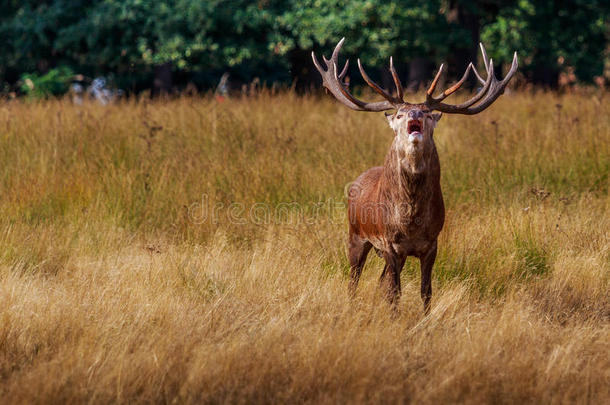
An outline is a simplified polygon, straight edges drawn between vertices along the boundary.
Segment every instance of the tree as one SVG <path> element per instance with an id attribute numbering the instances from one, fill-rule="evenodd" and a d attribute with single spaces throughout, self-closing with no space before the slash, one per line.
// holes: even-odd
<path id="1" fill-rule="evenodd" d="M 58 33 L 58 27 L 70 26 L 79 20 L 83 9 L 88 2 L 84 0 L 49 0 L 45 1 L 27 0 L 19 1 L 12 0 L 4 2 L 0 18 L 0 38 L 5 39 L 0 42 L 0 80 L 7 79 L 14 81 L 21 73 L 38 71 L 44 73 L 50 68 L 67 62 L 60 51 L 54 46 Z"/>
<path id="2" fill-rule="evenodd" d="M 508 62 L 512 57 L 511 50 L 516 49 L 522 55 L 520 69 L 532 83 L 556 87 L 560 72 L 571 66 L 579 80 L 590 82 L 597 75 L 601 75 L 604 61 L 602 55 L 608 43 L 608 26 L 609 8 L 605 0 L 565 0 L 561 1 L 547 0 L 520 0 L 515 7 L 506 7 L 502 8 L 496 21 L 485 27 L 482 35 L 485 42 L 493 43 L 491 54 L 496 60 Z"/>
<path id="3" fill-rule="evenodd" d="M 142 81 L 150 82 L 152 74 L 157 73 L 157 79 L 167 75 L 167 69 L 173 70 L 214 72 L 234 68 L 238 77 L 267 72 L 271 80 L 287 78 L 272 74 L 273 55 L 268 46 L 267 36 L 272 27 L 273 17 L 265 8 L 246 0 L 212 0 L 208 1 L 188 0 L 153 1 L 137 0 L 111 0 L 91 1 L 50 0 L 45 2 L 12 3 L 11 13 L 0 20 L 0 34 L 12 40 L 0 45 L 0 58 L 9 62 L 5 67 L 23 72 L 44 71 L 59 64 L 66 64 L 78 72 L 93 75 L 113 73 L 128 89 L 140 89 Z"/>
<path id="4" fill-rule="evenodd" d="M 465 39 L 465 31 L 449 21 L 443 14 L 440 0 L 423 2 L 411 0 L 380 2 L 369 0 L 364 1 L 352 0 L 330 0 L 324 1 L 314 0 L 298 1 L 292 0 L 279 15 L 275 24 L 270 46 L 280 55 L 289 55 L 293 77 L 306 83 L 310 82 L 312 76 L 319 80 L 310 61 L 310 50 L 329 53 L 342 36 L 348 38 L 342 52 L 355 62 L 354 57 L 360 57 L 366 66 L 387 67 L 389 56 L 393 55 L 398 68 L 404 77 L 411 76 L 414 81 L 426 80 L 431 73 L 431 61 L 437 62 L 445 58 L 449 51 L 452 42 Z M 424 59 L 422 72 L 416 75 L 407 75 L 421 65 Z M 390 76 L 384 75 L 385 82 L 391 82 Z"/>
<path id="5" fill-rule="evenodd" d="M 477 43 L 482 37 L 497 64 L 510 62 L 513 50 L 519 50 L 521 71 L 530 80 L 538 84 L 555 85 L 560 72 L 573 68 L 580 81 L 589 81 L 602 73 L 603 53 L 608 47 L 610 8 L 605 0 L 478 0 L 474 1 L 456 0 L 393 0 L 382 2 L 370 0 L 93 0 L 4 0 L 0 19 L 0 81 L 14 83 L 25 73 L 45 74 L 49 69 L 63 67 L 88 76 L 110 75 L 121 88 L 134 91 L 150 88 L 154 82 L 158 91 L 168 91 L 173 85 L 193 81 L 201 87 L 212 87 L 223 73 L 229 72 L 234 81 L 248 82 L 257 77 L 266 82 L 296 82 L 297 87 L 305 89 L 319 80 L 310 60 L 311 49 L 328 54 L 341 37 L 347 37 L 343 53 L 348 58 L 360 57 L 374 78 L 387 85 L 392 85 L 386 68 L 389 56 L 393 55 L 402 80 L 414 87 L 430 79 L 433 69 L 441 62 L 448 62 L 450 79 L 460 76 L 467 64 L 478 57 Z M 355 63 L 351 63 L 351 77 L 356 73 Z"/>

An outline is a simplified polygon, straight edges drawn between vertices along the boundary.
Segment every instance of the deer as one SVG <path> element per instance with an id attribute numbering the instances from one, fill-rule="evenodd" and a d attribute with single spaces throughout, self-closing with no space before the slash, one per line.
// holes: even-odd
<path id="1" fill-rule="evenodd" d="M 396 311 L 401 292 L 400 274 L 408 256 L 419 258 L 421 277 L 421 295 L 425 315 L 429 314 L 432 296 L 431 277 L 437 254 L 437 241 L 445 220 L 445 210 L 440 181 L 441 170 L 439 158 L 433 137 L 433 132 L 443 113 L 470 115 L 478 114 L 489 107 L 502 94 L 517 70 L 518 60 L 515 51 L 510 69 L 504 79 L 500 81 L 495 78 L 493 61 L 487 54 L 483 44 L 479 44 L 487 77 L 483 79 L 471 61 L 459 81 L 435 97 L 435 91 L 444 67 L 442 63 L 427 90 L 425 101 L 421 103 L 411 103 L 404 100 L 404 91 L 391 56 L 388 66 L 396 88 L 395 94 L 389 92 L 371 80 L 358 58 L 358 68 L 363 79 L 385 101 L 367 102 L 353 96 L 345 79 L 349 64 L 348 59 L 342 70 L 338 70 L 338 56 L 346 38 L 342 38 L 335 47 L 330 59 L 322 58 L 327 66 L 324 70 L 312 51 L 313 62 L 322 77 L 322 84 L 338 101 L 352 110 L 370 112 L 394 111 L 385 115 L 394 137 L 383 165 L 371 168 L 360 175 L 348 188 L 348 256 L 350 268 L 348 293 L 353 297 L 369 252 L 373 247 L 385 263 L 379 282 L 385 291 L 386 298 Z M 481 87 L 471 98 L 460 104 L 447 104 L 442 101 L 462 87 L 472 71 Z"/>

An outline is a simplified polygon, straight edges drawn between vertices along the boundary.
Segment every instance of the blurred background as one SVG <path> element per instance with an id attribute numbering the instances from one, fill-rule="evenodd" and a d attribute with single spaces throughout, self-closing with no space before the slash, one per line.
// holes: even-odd
<path id="1" fill-rule="evenodd" d="M 516 49 L 520 56 L 520 75 L 513 85 L 566 89 L 590 85 L 602 87 L 610 82 L 610 4 L 607 0 L 525 0 L 511 1 L 403 0 L 382 2 L 354 0 L 160 0 L 2 0 L 0 16 L 0 94 L 13 97 L 24 95 L 44 97 L 72 92 L 94 92 L 97 99 L 110 98 L 121 93 L 174 93 L 216 90 L 221 93 L 244 91 L 253 86 L 291 86 L 302 92 L 319 86 L 319 76 L 313 67 L 310 56 L 312 50 L 328 56 L 339 39 L 346 36 L 343 57 L 360 57 L 374 78 L 387 85 L 392 82 L 387 70 L 388 56 L 393 55 L 402 80 L 412 91 L 430 80 L 441 61 L 448 65 L 448 80 L 461 75 L 470 60 L 477 60 L 479 40 L 485 44 L 501 77 Z"/>

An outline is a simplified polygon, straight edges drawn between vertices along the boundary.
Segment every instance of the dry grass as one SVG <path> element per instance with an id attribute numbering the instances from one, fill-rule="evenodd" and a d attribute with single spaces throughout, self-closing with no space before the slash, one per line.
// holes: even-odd
<path id="1" fill-rule="evenodd" d="M 376 286 L 382 263 L 371 255 L 355 300 L 347 299 L 343 187 L 364 169 L 382 162 L 392 135 L 380 115 L 353 113 L 327 99 L 263 94 L 253 99 L 217 103 L 211 99 L 186 98 L 163 102 L 130 101 L 106 108 L 93 105 L 77 107 L 61 101 L 4 103 L 0 110 L 0 397 L 11 403 L 173 403 L 332 403 L 336 402 L 433 403 L 601 403 L 610 401 L 610 227 L 608 185 L 610 166 L 610 106 L 606 99 L 575 96 L 508 94 L 488 111 L 475 117 L 445 116 L 435 134 L 443 168 L 443 184 L 448 212 L 433 280 L 433 308 L 429 317 L 422 316 L 417 263 L 409 260 L 402 275 L 404 288 L 398 319 L 393 319 Z"/>

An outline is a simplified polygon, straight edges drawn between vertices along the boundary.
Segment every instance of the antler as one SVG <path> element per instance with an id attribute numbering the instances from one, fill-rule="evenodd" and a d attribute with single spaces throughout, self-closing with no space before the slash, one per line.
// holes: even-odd
<path id="1" fill-rule="evenodd" d="M 485 80 L 480 75 L 474 65 L 470 63 L 460 80 L 437 97 L 433 95 L 445 65 L 440 66 L 439 70 L 427 91 L 425 105 L 430 109 L 448 113 L 472 115 L 481 112 L 487 108 L 503 93 L 505 88 L 516 72 L 518 65 L 517 53 L 515 52 L 510 70 L 502 81 L 497 80 L 494 73 L 493 60 L 488 58 L 484 46 L 480 43 L 480 47 L 487 76 Z M 366 83 L 376 92 L 384 97 L 387 101 L 375 102 L 364 102 L 354 97 L 349 91 L 347 85 L 343 82 L 349 63 L 349 59 L 346 63 L 340 74 L 337 74 L 338 54 L 346 38 L 342 38 L 335 47 L 330 60 L 322 57 L 328 69 L 322 69 L 313 51 L 312 56 L 313 62 L 323 79 L 323 84 L 335 97 L 339 101 L 348 107 L 360 111 L 382 111 L 392 109 L 397 109 L 401 106 L 412 104 L 403 100 L 404 92 L 394 66 L 392 57 L 390 57 L 390 70 L 396 87 L 397 97 L 393 96 L 370 79 L 364 70 L 359 58 L 358 63 L 359 70 Z M 463 103 L 456 105 L 446 104 L 442 102 L 445 98 L 454 93 L 463 85 L 471 70 L 483 86 L 474 97 Z"/>
<path id="2" fill-rule="evenodd" d="M 470 63 L 461 79 L 454 85 L 445 91 L 438 97 L 434 97 L 433 94 L 443 69 L 443 64 L 439 69 L 438 73 L 427 91 L 426 105 L 431 109 L 451 114 L 462 114 L 471 115 L 476 114 L 484 110 L 488 107 L 503 93 L 505 88 L 517 70 L 518 64 L 517 53 L 515 52 L 510 70 L 506 76 L 502 81 L 498 81 L 495 77 L 493 66 L 493 60 L 488 58 L 484 46 L 480 43 L 480 47 L 487 75 L 486 81 L 482 78 L 472 63 Z M 465 81 L 471 69 L 483 86 L 476 95 L 467 101 L 461 104 L 453 105 L 442 103 L 444 99 L 459 89 Z"/>
<path id="3" fill-rule="evenodd" d="M 324 70 L 317 59 L 313 51 L 312 56 L 313 62 L 323 79 L 323 84 L 335 97 L 339 101 L 343 104 L 352 109 L 360 111 L 370 111 L 375 112 L 396 109 L 400 106 L 411 103 L 403 101 L 403 89 L 397 74 L 394 68 L 392 58 L 390 58 L 390 68 L 396 87 L 398 97 L 394 97 L 371 80 L 364 70 L 359 58 L 358 65 L 361 74 L 365 81 L 376 92 L 384 97 L 387 101 L 375 102 L 364 102 L 354 97 L 349 91 L 343 80 L 347 71 L 349 60 L 346 63 L 340 74 L 337 75 L 338 54 L 346 38 L 342 38 L 335 47 L 330 60 L 322 57 L 328 69 Z"/>

